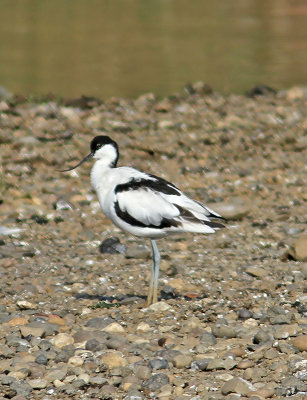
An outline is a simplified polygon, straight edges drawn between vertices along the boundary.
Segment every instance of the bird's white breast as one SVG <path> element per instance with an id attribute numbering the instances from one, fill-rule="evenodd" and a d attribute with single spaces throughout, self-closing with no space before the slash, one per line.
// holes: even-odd
<path id="1" fill-rule="evenodd" d="M 97 159 L 91 171 L 91 182 L 92 186 L 96 192 L 98 197 L 101 208 L 105 215 L 109 218 L 114 222 L 114 204 L 116 197 L 115 189 L 117 185 L 123 184 L 129 182 L 133 178 L 146 178 L 147 174 L 138 171 L 133 168 L 127 167 L 112 168 L 106 167 Z"/>

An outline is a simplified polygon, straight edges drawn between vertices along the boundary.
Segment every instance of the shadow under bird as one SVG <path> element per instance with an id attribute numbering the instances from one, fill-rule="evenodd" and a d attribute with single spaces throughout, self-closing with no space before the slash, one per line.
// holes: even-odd
<path id="1" fill-rule="evenodd" d="M 118 144 L 109 137 L 101 135 L 94 138 L 90 145 L 90 154 L 75 166 L 60 172 L 71 171 L 93 157 L 96 161 L 91 170 L 91 183 L 97 194 L 102 211 L 116 226 L 136 236 L 150 238 L 152 247 L 153 260 L 147 300 L 148 305 L 158 301 L 158 284 L 160 261 L 160 254 L 155 239 L 178 233 L 188 232 L 210 234 L 225 226 L 213 219 L 223 219 L 221 216 L 201 203 L 190 198 L 173 184 L 161 178 L 151 174 L 142 172 L 131 167 L 117 167 L 119 155 Z"/>

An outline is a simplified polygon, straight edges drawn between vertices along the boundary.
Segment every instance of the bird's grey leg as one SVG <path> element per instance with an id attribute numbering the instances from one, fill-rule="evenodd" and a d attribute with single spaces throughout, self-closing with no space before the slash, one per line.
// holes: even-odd
<path id="1" fill-rule="evenodd" d="M 147 305 L 149 305 L 157 302 L 158 300 L 158 281 L 159 275 L 160 261 L 161 259 L 159 251 L 155 240 L 151 239 L 151 242 L 153 254 L 152 256 L 153 262 L 149 286 L 149 290 L 147 300 Z"/>

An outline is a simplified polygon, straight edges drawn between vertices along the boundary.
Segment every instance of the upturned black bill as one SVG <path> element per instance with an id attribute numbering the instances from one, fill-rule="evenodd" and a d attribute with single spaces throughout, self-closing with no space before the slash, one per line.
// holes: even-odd
<path id="1" fill-rule="evenodd" d="M 91 153 L 88 155 L 81 161 L 75 166 L 67 169 L 62 170 L 58 170 L 61 172 L 65 172 L 70 171 L 78 167 L 85 162 L 93 157 L 93 155 L 95 154 Z"/>

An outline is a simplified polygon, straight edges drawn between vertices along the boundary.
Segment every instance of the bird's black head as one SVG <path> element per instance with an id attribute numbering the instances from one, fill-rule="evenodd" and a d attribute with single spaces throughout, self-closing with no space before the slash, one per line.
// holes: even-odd
<path id="1" fill-rule="evenodd" d="M 110 144 L 114 146 L 117 150 L 117 144 L 108 136 L 102 135 L 98 135 L 100 136 L 96 136 L 91 142 L 90 149 L 91 147 L 91 153 L 95 154 L 94 153 L 105 145 Z"/>
<path id="2" fill-rule="evenodd" d="M 111 168 L 116 167 L 117 162 L 119 157 L 118 147 L 116 142 L 107 136 L 101 135 L 95 137 L 91 142 L 90 146 L 91 150 L 90 154 L 87 156 L 75 166 L 61 171 L 62 172 L 70 171 L 76 168 L 82 164 L 86 161 L 92 158 L 109 158 L 109 165 Z M 109 151 L 102 153 L 99 150 L 103 148 L 106 145 L 112 145 L 113 149 L 108 149 Z M 111 154 L 110 151 L 111 150 Z"/>

